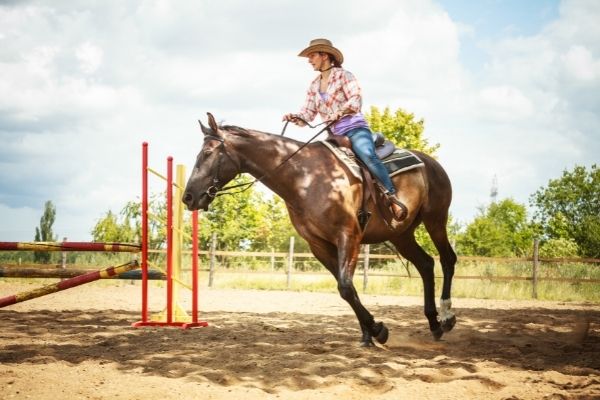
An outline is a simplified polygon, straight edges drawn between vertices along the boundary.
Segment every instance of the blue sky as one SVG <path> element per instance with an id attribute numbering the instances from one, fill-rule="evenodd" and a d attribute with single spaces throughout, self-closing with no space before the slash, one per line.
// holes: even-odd
<path id="1" fill-rule="evenodd" d="M 465 66 L 473 72 L 481 72 L 488 55 L 482 46 L 487 42 L 501 39 L 507 37 L 535 35 L 548 23 L 558 18 L 560 1 L 556 0 L 536 0 L 532 1 L 512 0 L 482 0 L 478 1 L 462 0 L 440 0 L 438 2 L 453 20 L 468 27 L 469 32 L 461 37 L 459 57 Z"/>
<path id="2" fill-rule="evenodd" d="M 0 4 L 0 240 L 32 240 L 47 199 L 57 206 L 56 235 L 74 240 L 89 240 L 92 227 L 108 210 L 119 211 L 127 201 L 139 198 L 140 143 L 150 141 L 151 166 L 162 170 L 167 155 L 190 168 L 201 143 L 197 123 L 209 111 L 228 123 L 271 132 L 281 131 L 281 114 L 298 111 L 314 73 L 297 53 L 314 37 L 328 37 L 345 53 L 345 67 L 357 76 L 363 90 L 365 111 L 371 106 L 401 108 L 425 120 L 425 135 L 431 143 L 440 143 L 438 158 L 448 172 L 455 190 L 451 213 L 461 224 L 469 223 L 488 202 L 492 180 L 497 177 L 499 199 L 510 198 L 526 206 L 532 193 L 577 164 L 587 166 L 600 161 L 600 2 L 594 0 L 522 1 L 379 0 L 364 6 L 364 1 L 326 2 L 316 1 L 187 1 L 151 0 L 142 2 L 33 0 Z M 293 127 L 288 134 L 305 141 L 313 132 Z M 153 182 L 152 191 L 162 191 L 161 182 Z"/>

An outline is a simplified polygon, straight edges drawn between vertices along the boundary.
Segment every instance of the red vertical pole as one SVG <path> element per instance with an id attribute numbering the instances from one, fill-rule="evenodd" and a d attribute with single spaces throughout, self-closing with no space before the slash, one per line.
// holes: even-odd
<path id="1" fill-rule="evenodd" d="M 142 279 L 142 322 L 147 322 L 148 318 L 148 269 L 147 265 L 148 255 L 148 143 L 143 141 L 142 148 L 142 198 L 141 211 L 142 215 L 141 238 L 141 257 Z"/>
<path id="2" fill-rule="evenodd" d="M 192 287 L 192 322 L 197 324 L 198 320 L 198 211 L 194 210 L 192 214 L 192 280 L 193 278 Z"/>
<path id="3" fill-rule="evenodd" d="M 173 203 L 172 205 L 173 197 L 173 157 L 169 156 L 167 159 L 167 191 L 166 195 L 167 227 L 167 300 L 167 323 L 172 323 L 173 319 L 173 285 L 172 276 L 173 272 L 172 260 L 173 228 Z"/>

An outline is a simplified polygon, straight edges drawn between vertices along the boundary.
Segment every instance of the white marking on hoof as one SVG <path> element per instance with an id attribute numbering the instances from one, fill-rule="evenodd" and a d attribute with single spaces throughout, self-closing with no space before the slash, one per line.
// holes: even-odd
<path id="1" fill-rule="evenodd" d="M 454 314 L 451 310 L 450 312 L 452 304 L 451 299 L 441 299 L 440 302 L 440 314 L 439 312 L 441 322 L 446 321 L 454 317 Z"/>

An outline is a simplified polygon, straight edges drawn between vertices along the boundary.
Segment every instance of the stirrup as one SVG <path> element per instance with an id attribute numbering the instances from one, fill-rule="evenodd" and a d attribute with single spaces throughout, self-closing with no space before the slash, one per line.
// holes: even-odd
<path id="1" fill-rule="evenodd" d="M 401 222 L 405 220 L 408 215 L 408 210 L 407 208 L 395 195 L 388 192 L 387 197 L 390 202 L 390 206 L 389 207 L 392 214 L 393 218 L 399 222 Z M 402 211 L 399 215 L 395 210 L 393 205 L 396 205 L 400 207 Z"/>

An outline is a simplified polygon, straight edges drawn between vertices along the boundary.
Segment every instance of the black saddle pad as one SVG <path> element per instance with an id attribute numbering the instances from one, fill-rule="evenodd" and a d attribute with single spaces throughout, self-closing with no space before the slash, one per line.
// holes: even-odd
<path id="1" fill-rule="evenodd" d="M 422 160 L 416 155 L 410 151 L 405 149 L 395 149 L 390 155 L 382 159 L 382 161 L 388 172 L 391 177 L 402 172 L 416 168 L 422 167 L 424 164 Z"/>

